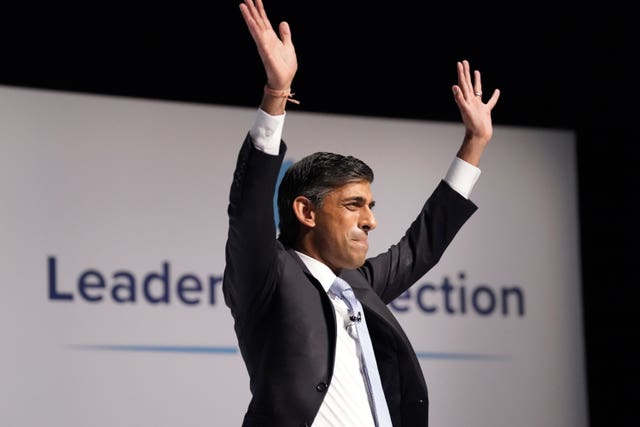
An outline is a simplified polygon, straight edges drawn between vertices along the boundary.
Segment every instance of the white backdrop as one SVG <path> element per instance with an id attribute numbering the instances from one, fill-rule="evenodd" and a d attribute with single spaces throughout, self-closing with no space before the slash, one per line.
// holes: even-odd
<path id="1" fill-rule="evenodd" d="M 231 317 L 221 295 L 228 191 L 238 150 L 257 110 L 251 109 L 0 87 L 0 343 L 0 426 L 239 426 L 249 398 L 248 378 L 238 352 Z M 548 427 L 588 426 L 580 284 L 575 138 L 571 131 L 498 126 L 480 165 L 483 172 L 471 197 L 480 209 L 463 228 L 438 265 L 392 305 L 419 354 L 430 392 L 431 422 L 434 426 Z M 377 172 L 373 187 L 378 227 L 369 238 L 371 255 L 395 243 L 446 170 L 463 137 L 462 124 L 304 113 L 289 109 L 283 136 L 289 145 L 287 160 L 296 160 L 313 151 L 334 151 L 359 156 Z"/>

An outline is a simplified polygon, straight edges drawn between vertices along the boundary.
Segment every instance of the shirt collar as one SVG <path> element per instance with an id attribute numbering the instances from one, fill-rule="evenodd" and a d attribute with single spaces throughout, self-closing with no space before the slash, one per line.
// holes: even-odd
<path id="1" fill-rule="evenodd" d="M 335 280 L 336 276 L 330 268 L 322 262 L 315 259 L 303 253 L 296 251 L 296 252 L 312 275 L 318 280 L 327 293 Z"/>

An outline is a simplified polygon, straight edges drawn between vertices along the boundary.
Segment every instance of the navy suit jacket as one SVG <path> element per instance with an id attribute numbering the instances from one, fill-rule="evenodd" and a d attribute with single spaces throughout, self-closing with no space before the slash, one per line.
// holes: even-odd
<path id="1" fill-rule="evenodd" d="M 224 299 L 231 311 L 241 354 L 248 370 L 252 397 L 243 421 L 243 426 L 295 427 L 311 425 L 321 405 L 333 374 L 336 339 L 336 319 L 329 297 L 292 248 L 286 247 L 277 240 L 273 209 L 273 197 L 278 176 L 286 149 L 285 143 L 281 140 L 279 156 L 273 156 L 256 149 L 247 134 L 239 154 L 231 188 L 228 210 L 229 224 L 223 285 Z M 428 403 L 427 388 L 418 359 L 405 333 L 387 305 L 418 280 L 436 263 L 457 232 L 476 209 L 475 205 L 441 181 L 401 240 L 382 254 L 367 259 L 363 266 L 355 270 L 344 270 L 341 275 L 352 287 L 363 306 L 372 338 L 382 382 L 394 426 L 415 426 L 424 427 L 428 425 Z"/>

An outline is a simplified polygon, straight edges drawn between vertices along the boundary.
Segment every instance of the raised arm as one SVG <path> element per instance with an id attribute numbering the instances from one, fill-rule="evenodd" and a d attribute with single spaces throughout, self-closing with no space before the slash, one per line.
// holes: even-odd
<path id="1" fill-rule="evenodd" d="M 462 145 L 457 154 L 459 158 L 477 167 L 483 152 L 493 135 L 491 112 L 497 102 L 501 92 L 496 88 L 488 101 L 483 104 L 482 97 L 482 86 L 480 73 L 477 69 L 473 71 L 473 82 L 469 63 L 466 59 L 457 63 L 458 84 L 452 87 L 455 100 L 459 108 L 465 128 L 465 133 Z"/>
<path id="2" fill-rule="evenodd" d="M 287 100 L 297 102 L 291 98 L 291 87 L 293 79 L 297 70 L 297 59 L 288 23 L 284 21 L 279 24 L 279 37 L 275 32 L 267 16 L 262 0 L 245 0 L 239 6 L 248 28 L 255 42 L 266 73 L 267 80 L 261 106 L 264 111 L 272 115 L 279 115 L 284 113 Z"/>

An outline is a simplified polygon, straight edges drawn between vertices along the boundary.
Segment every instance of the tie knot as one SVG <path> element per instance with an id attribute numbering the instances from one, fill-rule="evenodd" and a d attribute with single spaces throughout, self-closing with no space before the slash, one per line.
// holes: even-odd
<path id="1" fill-rule="evenodd" d="M 341 296 L 346 292 L 352 292 L 352 288 L 350 286 L 346 281 L 339 277 L 336 277 L 331 287 L 331 289 L 336 295 Z"/>
<path id="2" fill-rule="evenodd" d="M 331 287 L 331 291 L 337 296 L 341 298 L 347 302 L 350 308 L 354 311 L 358 309 L 359 304 L 350 285 L 344 280 L 337 276 Z"/>

